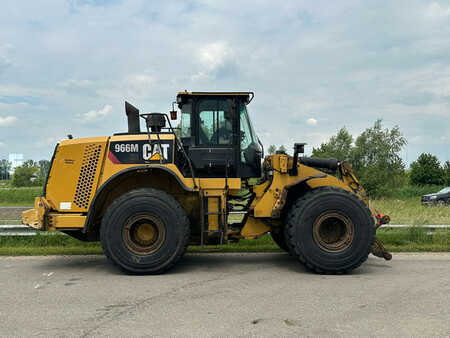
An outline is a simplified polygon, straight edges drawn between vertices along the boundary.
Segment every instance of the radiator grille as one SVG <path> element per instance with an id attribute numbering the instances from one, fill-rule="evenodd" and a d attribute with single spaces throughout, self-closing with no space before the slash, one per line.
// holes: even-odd
<path id="1" fill-rule="evenodd" d="M 79 175 L 74 198 L 74 204 L 80 208 L 87 209 L 89 205 L 90 196 L 91 194 L 98 163 L 101 151 L 101 145 L 95 144 L 91 144 L 86 146 Z"/>

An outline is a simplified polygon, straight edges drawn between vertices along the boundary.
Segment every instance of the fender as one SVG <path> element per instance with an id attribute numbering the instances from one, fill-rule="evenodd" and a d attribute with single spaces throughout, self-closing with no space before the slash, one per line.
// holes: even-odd
<path id="1" fill-rule="evenodd" d="M 274 218 L 279 218 L 280 216 L 281 211 L 283 208 L 286 202 L 288 193 L 288 190 L 292 187 L 308 181 L 312 179 L 320 178 L 324 178 L 328 176 L 325 174 L 315 174 L 317 175 L 313 175 L 306 177 L 302 178 L 289 184 L 284 187 L 281 193 L 275 203 L 275 205 L 272 211 L 271 217 Z"/>
<path id="2" fill-rule="evenodd" d="M 171 174 L 177 181 L 184 190 L 189 192 L 193 192 L 194 190 L 186 186 L 175 173 L 171 170 L 164 166 L 158 165 L 149 165 L 145 166 L 137 166 L 128 168 L 116 173 L 109 178 L 101 186 L 96 192 L 92 200 L 87 214 L 85 223 L 82 232 L 86 233 L 92 221 L 95 214 L 95 209 L 97 200 L 100 195 L 109 187 L 110 183 L 119 177 L 125 174 L 135 171 L 148 171 L 154 169 L 160 169 Z"/>

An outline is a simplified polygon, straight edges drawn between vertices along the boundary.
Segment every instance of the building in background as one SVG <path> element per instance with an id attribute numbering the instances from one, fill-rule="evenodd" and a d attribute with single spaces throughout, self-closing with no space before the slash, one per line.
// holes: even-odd
<path id="1" fill-rule="evenodd" d="M 9 154 L 9 161 L 11 162 L 11 166 L 10 173 L 12 174 L 14 172 L 15 168 L 22 165 L 24 161 L 24 159 L 23 154 L 20 154 L 13 153 Z"/>

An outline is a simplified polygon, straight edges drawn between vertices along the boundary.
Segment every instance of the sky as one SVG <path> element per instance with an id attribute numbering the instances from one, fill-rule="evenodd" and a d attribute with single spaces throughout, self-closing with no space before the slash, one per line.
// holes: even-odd
<path id="1" fill-rule="evenodd" d="M 385 128 L 399 127 L 408 142 L 401 155 L 408 164 L 424 152 L 434 154 L 443 162 L 450 158 L 450 1 L 384 1 L 378 0 L 350 1 L 231 1 L 213 0 L 186 1 L 103 0 L 35 1 L 3 0 L 0 15 L 0 158 L 7 158 L 9 153 L 23 153 L 26 159 L 50 159 L 55 144 L 69 134 L 78 137 L 109 135 L 127 130 L 124 101 L 129 101 L 143 112 L 168 112 L 178 91 L 255 91 L 255 98 L 248 108 L 256 131 L 266 148 L 272 144 L 290 149 L 295 142 L 307 142 L 306 153 L 326 141 L 344 125 L 355 138 L 381 117 Z"/>

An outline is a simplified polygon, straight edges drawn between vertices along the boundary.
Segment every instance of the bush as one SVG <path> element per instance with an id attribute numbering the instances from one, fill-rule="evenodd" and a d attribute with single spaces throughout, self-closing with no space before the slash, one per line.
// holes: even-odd
<path id="1" fill-rule="evenodd" d="M 444 172 L 437 157 L 431 154 L 423 153 L 418 157 L 418 159 L 411 164 L 410 180 L 413 185 L 418 185 L 431 184 L 440 185 L 445 183 Z"/>

